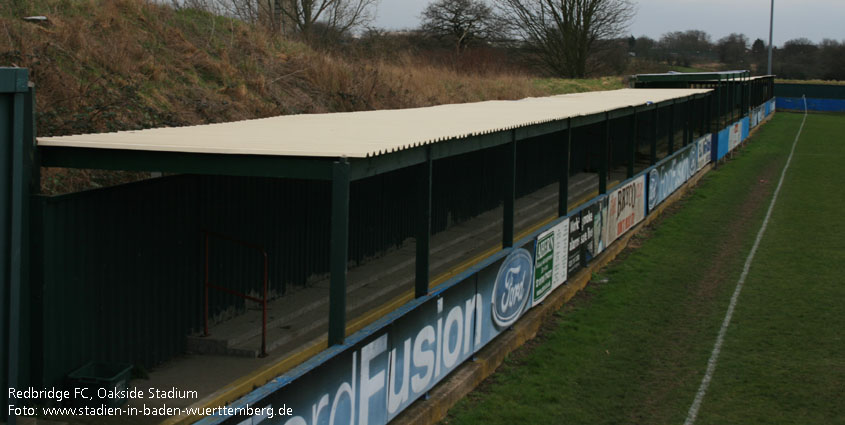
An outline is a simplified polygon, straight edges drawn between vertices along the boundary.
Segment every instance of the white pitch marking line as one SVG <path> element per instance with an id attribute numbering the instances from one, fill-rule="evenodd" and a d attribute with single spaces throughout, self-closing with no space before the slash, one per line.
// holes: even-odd
<path id="1" fill-rule="evenodd" d="M 707 391 L 716 367 L 725 335 L 729 325 L 741 291 L 753 260 L 762 238 L 767 228 L 771 214 L 784 180 L 786 172 L 789 167 L 807 117 L 806 97 L 805 100 L 805 113 L 801 125 L 793 143 L 791 151 L 782 172 L 764 220 L 749 254 L 745 262 L 743 269 L 717 337 L 715 344 L 708 362 L 706 372 L 702 380 L 695 398 L 689 410 L 684 425 L 694 425 L 699 409 Z"/>

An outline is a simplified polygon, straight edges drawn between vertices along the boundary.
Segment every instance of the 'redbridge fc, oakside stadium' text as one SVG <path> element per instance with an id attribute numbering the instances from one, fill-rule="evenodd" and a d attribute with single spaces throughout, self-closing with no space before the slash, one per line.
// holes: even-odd
<path id="1" fill-rule="evenodd" d="M 123 388 L 119 387 L 94 389 L 90 388 L 59 389 L 54 388 L 40 389 L 29 387 L 24 389 L 10 388 L 8 394 L 10 399 L 26 400 L 31 399 L 50 400 L 58 402 L 70 399 L 91 399 L 95 397 L 101 399 L 198 399 L 198 391 L 190 390 L 184 390 L 174 387 L 167 389 L 152 388 L 140 389 L 136 387 L 130 388 Z"/>

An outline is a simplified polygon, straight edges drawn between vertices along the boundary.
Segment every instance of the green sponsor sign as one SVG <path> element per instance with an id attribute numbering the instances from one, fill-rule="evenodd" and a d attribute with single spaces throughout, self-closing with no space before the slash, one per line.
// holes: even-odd
<path id="1" fill-rule="evenodd" d="M 567 277 L 567 268 L 569 240 L 569 225 L 570 219 L 566 218 L 552 228 L 538 235 L 535 248 L 535 272 L 533 305 L 537 305 L 554 289 L 564 283 Z"/>

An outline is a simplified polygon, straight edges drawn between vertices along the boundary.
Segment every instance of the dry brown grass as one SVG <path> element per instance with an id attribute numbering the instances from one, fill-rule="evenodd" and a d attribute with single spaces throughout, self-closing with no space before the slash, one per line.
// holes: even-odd
<path id="1" fill-rule="evenodd" d="M 288 114 L 404 108 L 499 99 L 515 99 L 574 91 L 619 88 L 618 81 L 576 82 L 540 80 L 501 60 L 501 53 L 479 50 L 457 58 L 447 54 L 427 55 L 404 50 L 379 53 L 376 57 L 360 53 L 337 54 L 317 50 L 239 21 L 196 10 L 175 10 L 167 6 L 143 0 L 13 0 L 0 3 L 0 66 L 17 66 L 30 68 L 30 78 L 37 86 L 38 135 L 60 135 L 221 122 Z M 46 170 L 44 191 L 53 193 L 112 184 L 124 181 L 107 173 Z M 24 22 L 20 16 L 47 15 L 47 23 Z"/>
<path id="2" fill-rule="evenodd" d="M 845 81 L 827 80 L 805 80 L 783 79 L 776 79 L 774 83 L 793 84 L 808 84 L 831 85 L 845 85 Z"/>

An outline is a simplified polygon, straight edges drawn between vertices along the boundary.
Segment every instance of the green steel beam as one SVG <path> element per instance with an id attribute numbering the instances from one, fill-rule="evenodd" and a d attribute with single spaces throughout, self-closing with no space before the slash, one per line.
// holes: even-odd
<path id="1" fill-rule="evenodd" d="M 12 173 L 7 170 L 12 170 L 13 144 L 8 138 L 13 134 L 10 125 L 11 110 L 14 104 L 13 97 L 0 93 L 0 137 L 0 188 L 0 380 L 6 383 L 10 370 L 9 354 L 11 345 L 8 340 L 8 333 L 10 329 L 8 312 L 9 302 L 7 290 L 10 286 L 10 260 L 12 247 L 11 243 L 12 189 Z M 0 406 L 5 406 L 7 397 L 5 390 L 0 396 Z M 0 423 L 7 415 L 7 409 L 0 413 Z"/>
<path id="2" fill-rule="evenodd" d="M 432 145 L 421 146 L 392 153 L 366 158 L 354 158 L 350 159 L 350 177 L 353 181 L 421 164 L 427 161 L 431 154 L 431 147 L 437 146 L 437 143 Z M 440 142 L 444 144 L 452 143 L 452 141 Z"/>
<path id="3" fill-rule="evenodd" d="M 332 178 L 332 158 L 295 158 L 275 156 L 249 155 L 236 155 L 108 149 L 61 147 L 40 146 L 39 150 L 42 166 L 80 168 L 136 171 L 159 171 L 173 173 L 246 176 L 327 180 Z"/>
<path id="4" fill-rule="evenodd" d="M 514 240 L 514 221 L 515 209 L 516 187 L 516 141 L 514 132 L 514 138 L 511 144 L 505 146 L 505 163 L 503 164 L 505 173 L 505 180 L 503 190 L 503 217 L 502 244 L 503 248 L 509 248 L 513 246 Z"/>
<path id="5" fill-rule="evenodd" d="M 674 151 L 674 138 L 675 128 L 674 123 L 676 110 L 674 102 L 670 107 L 669 114 L 669 119 L 667 124 L 668 132 L 668 154 L 671 155 Z"/>
<path id="6" fill-rule="evenodd" d="M 658 120 L 659 116 L 658 109 L 655 108 L 652 112 L 652 132 L 650 140 L 650 165 L 655 165 L 657 162 L 657 150 L 658 128 Z"/>
<path id="7" fill-rule="evenodd" d="M 417 191 L 418 199 L 418 223 L 416 239 L 416 259 L 415 296 L 418 298 L 427 295 L 429 290 L 430 270 L 430 248 L 431 226 L 432 191 L 433 164 L 430 157 L 430 148 L 426 150 L 429 155 L 428 160 L 419 165 L 420 171 L 417 179 L 418 185 Z"/>
<path id="8" fill-rule="evenodd" d="M 716 89 L 716 107 L 717 131 L 721 130 L 722 126 L 722 95 L 721 78 L 719 84 Z"/>
<path id="9" fill-rule="evenodd" d="M 558 208 L 558 217 L 563 217 L 567 215 L 568 211 L 568 202 L 569 170 L 571 155 L 572 131 L 571 127 L 567 129 L 564 139 L 564 145 L 563 154 L 561 158 L 559 181 Z"/>
<path id="10" fill-rule="evenodd" d="M 604 124 L 602 137 L 600 143 L 599 178 L 599 194 L 606 194 L 607 192 L 608 155 L 608 147 L 610 139 L 610 120 L 606 113 L 606 118 Z"/>
<path id="11" fill-rule="evenodd" d="M 570 119 L 564 119 L 560 120 L 557 120 L 546 123 L 536 124 L 515 129 L 516 133 L 516 140 L 522 140 L 561 132 L 569 128 L 570 123 Z"/>
<path id="12" fill-rule="evenodd" d="M 23 295 L 28 288 L 29 220 L 30 181 L 32 169 L 31 156 L 33 139 L 32 92 L 29 87 L 28 70 L 20 68 L 0 68 L 0 93 L 3 97 L 3 115 L 0 119 L 0 161 L 3 171 L 0 175 L 0 242 L 0 291 L 0 307 L 3 311 L 0 323 L 4 330 L 0 333 L 4 338 L 1 349 L 5 350 L 4 361 L 0 366 L 4 380 L 10 388 L 29 384 L 18 380 L 25 374 L 25 359 L 21 358 L 21 342 L 22 312 L 28 312 L 27 301 Z M 0 417 L 12 425 L 17 424 L 17 418 L 9 415 L 5 409 Z M 2 399 L 9 405 L 18 405 L 13 395 Z"/>
<path id="13" fill-rule="evenodd" d="M 681 107 L 682 121 L 683 128 L 682 131 L 682 141 L 681 146 L 685 146 L 688 142 L 690 128 L 689 130 L 688 114 L 689 116 L 689 101 Z"/>
<path id="14" fill-rule="evenodd" d="M 332 178 L 330 262 L 330 280 L 328 345 L 342 344 L 345 338 L 346 317 L 347 263 L 348 257 L 349 229 L 350 165 L 344 157 L 332 164 Z"/>
<path id="15" fill-rule="evenodd" d="M 644 74 L 634 75 L 636 82 L 646 83 L 661 82 L 687 82 L 702 81 L 720 79 L 724 77 L 743 77 L 748 71 L 742 71 L 707 72 L 697 73 L 675 73 L 653 74 Z"/>
<path id="16" fill-rule="evenodd" d="M 0 93 L 24 93 L 28 91 L 29 87 L 28 69 L 22 68 L 18 68 L 0 67 Z"/>
<path id="17" fill-rule="evenodd" d="M 634 170 L 636 157 L 637 145 L 637 113 L 636 115 L 637 108 L 633 106 L 633 112 L 630 119 L 631 121 L 631 132 L 628 139 L 629 143 L 629 151 L 627 169 L 627 178 L 630 178 L 634 176 Z"/>

